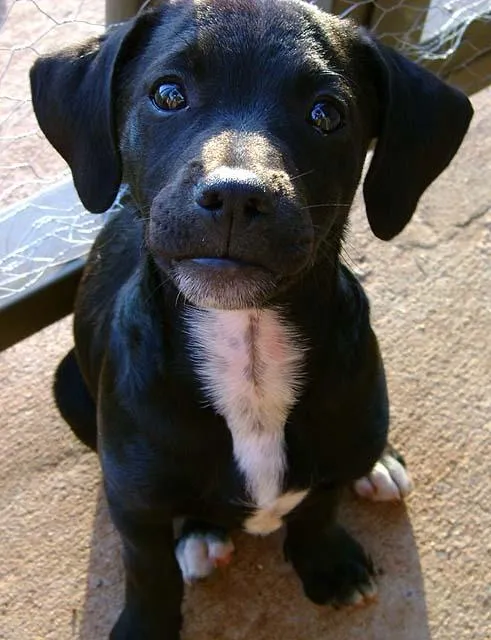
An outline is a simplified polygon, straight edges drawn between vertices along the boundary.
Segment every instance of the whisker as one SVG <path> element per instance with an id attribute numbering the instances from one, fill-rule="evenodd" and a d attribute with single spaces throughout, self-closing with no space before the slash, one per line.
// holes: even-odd
<path id="1" fill-rule="evenodd" d="M 340 256 L 342 259 L 351 269 L 356 270 L 358 267 L 356 263 L 347 252 L 342 250 Z"/>
<path id="2" fill-rule="evenodd" d="M 149 293 L 149 294 L 145 300 L 145 304 L 149 303 L 148 302 L 160 288 L 163 288 L 165 281 L 161 282 Z"/>
<path id="3" fill-rule="evenodd" d="M 155 288 L 151 290 L 149 294 L 145 300 L 145 304 L 154 296 L 157 291 L 165 286 L 168 282 L 172 282 L 171 278 L 166 274 L 162 272 L 161 271 L 162 280 Z"/>
<path id="4" fill-rule="evenodd" d="M 315 169 L 312 169 L 307 171 L 292 177 L 291 179 L 292 183 L 293 181 L 301 178 L 311 174 L 315 172 Z"/>

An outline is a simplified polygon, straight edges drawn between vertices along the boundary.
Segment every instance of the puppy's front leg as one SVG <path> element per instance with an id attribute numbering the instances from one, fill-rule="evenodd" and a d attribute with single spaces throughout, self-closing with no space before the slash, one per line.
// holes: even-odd
<path id="1" fill-rule="evenodd" d="M 346 605 L 359 606 L 374 598 L 376 589 L 373 579 L 374 572 L 372 562 L 363 549 L 335 520 L 339 493 L 331 490 L 320 489 L 302 511 L 287 524 L 287 534 L 285 542 L 285 555 L 292 563 L 303 584 L 305 593 L 315 604 L 329 604 L 337 607 Z"/>
<path id="2" fill-rule="evenodd" d="M 125 572 L 125 603 L 124 608 L 110 635 L 110 640 L 178 640 L 180 636 L 181 618 L 181 605 L 183 594 L 183 581 L 180 569 L 175 556 L 172 522 L 157 523 L 152 519 L 136 519 L 116 513 L 112 510 L 113 519 L 122 537 Z"/>

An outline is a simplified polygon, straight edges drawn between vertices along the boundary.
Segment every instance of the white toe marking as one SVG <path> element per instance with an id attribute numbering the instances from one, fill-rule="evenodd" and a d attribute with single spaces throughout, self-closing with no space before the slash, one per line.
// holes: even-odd
<path id="1" fill-rule="evenodd" d="M 382 462 L 388 470 L 392 479 L 398 487 L 401 499 L 410 494 L 413 489 L 413 483 L 407 470 L 398 460 L 388 454 L 382 460 Z"/>
<path id="2" fill-rule="evenodd" d="M 369 584 L 365 586 L 365 585 L 360 588 L 362 594 L 365 599 L 369 601 L 377 598 L 378 588 L 376 582 L 372 579 Z"/>
<path id="3" fill-rule="evenodd" d="M 208 542 L 208 554 L 215 566 L 228 564 L 235 549 L 233 542 L 229 539 L 223 540 L 214 539 L 211 537 Z"/>
<path id="4" fill-rule="evenodd" d="M 364 607 L 377 599 L 377 587 L 374 581 L 372 579 L 369 584 L 364 585 L 360 585 L 357 590 L 354 591 L 350 598 L 346 603 L 347 606 L 358 608 Z"/>
<path id="5" fill-rule="evenodd" d="M 403 465 L 391 455 L 385 455 L 376 463 L 369 475 L 359 479 L 354 484 L 355 492 L 362 497 L 375 501 L 400 501 L 412 491 L 413 485 L 410 477 L 407 471 Z"/>
<path id="6" fill-rule="evenodd" d="M 377 588 L 376 583 L 372 580 L 367 584 L 363 584 L 359 586 L 343 604 L 349 607 L 359 608 L 364 607 L 377 599 Z"/>
<path id="7" fill-rule="evenodd" d="M 360 607 L 364 605 L 365 603 L 365 599 L 363 594 L 359 591 L 355 591 L 352 595 L 350 599 L 348 604 L 351 606 L 356 607 Z"/>
<path id="8" fill-rule="evenodd" d="M 205 535 L 193 534 L 180 539 L 176 548 L 176 557 L 182 573 L 184 581 L 189 584 L 196 580 L 204 578 L 211 574 L 218 565 L 228 564 L 235 547 L 230 539 L 223 540 L 223 541 L 212 535 Z"/>

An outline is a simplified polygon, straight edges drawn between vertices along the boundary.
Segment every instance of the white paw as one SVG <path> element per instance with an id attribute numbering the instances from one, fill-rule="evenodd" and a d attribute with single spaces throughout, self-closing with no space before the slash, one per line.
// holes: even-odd
<path id="1" fill-rule="evenodd" d="M 390 455 L 384 455 L 375 465 L 369 475 L 358 479 L 354 484 L 354 489 L 357 494 L 362 497 L 374 501 L 399 501 L 405 498 L 413 490 L 413 485 L 410 477 L 406 469 L 397 459 Z"/>
<path id="2" fill-rule="evenodd" d="M 212 573 L 217 567 L 226 565 L 230 562 L 234 549 L 234 545 L 230 539 L 221 539 L 212 534 L 200 534 L 191 534 L 180 539 L 176 548 L 176 557 L 182 573 L 184 581 L 189 584 L 195 581 L 206 577 Z"/>

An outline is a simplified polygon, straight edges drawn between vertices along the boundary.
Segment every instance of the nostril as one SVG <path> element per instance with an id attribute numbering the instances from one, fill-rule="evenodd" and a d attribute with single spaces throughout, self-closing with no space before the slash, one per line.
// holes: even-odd
<path id="1" fill-rule="evenodd" d="M 266 214 L 271 213 L 272 207 L 272 203 L 267 197 L 255 196 L 247 199 L 244 205 L 244 213 L 250 216 L 254 216 L 260 214 Z"/>
<path id="2" fill-rule="evenodd" d="M 262 212 L 260 200 L 257 198 L 251 197 L 244 202 L 244 213 L 248 216 L 256 216 Z"/>
<path id="3" fill-rule="evenodd" d="M 201 207 L 209 210 L 214 211 L 220 209 L 223 205 L 223 199 L 222 195 L 218 190 L 214 189 L 203 189 L 196 199 L 197 204 Z"/>
<path id="4" fill-rule="evenodd" d="M 235 216 L 244 216 L 249 219 L 265 214 L 274 214 L 276 209 L 276 200 L 274 192 L 252 172 L 236 169 L 227 170 L 223 169 L 214 171 L 195 187 L 195 201 L 202 211 L 213 212 L 214 215 Z"/>

